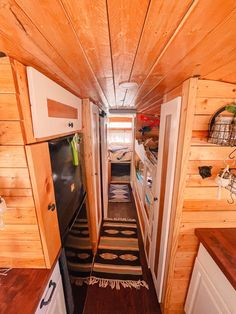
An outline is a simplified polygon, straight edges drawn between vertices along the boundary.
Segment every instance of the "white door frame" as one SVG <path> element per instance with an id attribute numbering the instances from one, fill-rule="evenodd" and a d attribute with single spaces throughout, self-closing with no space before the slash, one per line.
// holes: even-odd
<path id="1" fill-rule="evenodd" d="M 103 214 L 104 218 L 108 218 L 108 155 L 107 136 L 107 118 L 105 117 L 100 117 L 100 125 L 101 145 L 101 162 L 102 178 L 102 182 L 103 202 Z"/>
<path id="2" fill-rule="evenodd" d="M 179 127 L 181 103 L 181 97 L 178 97 L 170 101 L 162 104 L 161 109 L 161 115 L 159 139 L 158 161 L 156 179 L 157 177 L 156 191 L 155 195 L 159 198 L 154 207 L 153 226 L 153 237 L 152 235 L 150 266 L 159 302 L 162 302 L 162 293 L 164 277 L 166 265 L 167 250 L 168 240 L 170 221 L 173 190 L 175 171 L 176 157 Z M 169 151 L 167 165 L 166 182 L 166 186 L 164 200 L 163 219 L 161 235 L 159 262 L 157 278 L 154 271 L 155 263 L 156 241 L 157 235 L 160 202 L 161 180 L 163 159 L 164 139 L 165 135 L 166 117 L 170 115 L 171 116 L 171 120 L 169 144 Z"/>

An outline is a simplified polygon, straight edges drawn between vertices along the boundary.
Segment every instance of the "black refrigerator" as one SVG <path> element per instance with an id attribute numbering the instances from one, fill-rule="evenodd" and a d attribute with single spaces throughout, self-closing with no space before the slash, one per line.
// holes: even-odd
<path id="1" fill-rule="evenodd" d="M 67 313 L 82 313 L 87 291 L 87 286 L 84 282 L 90 276 L 92 265 L 93 257 L 89 231 L 89 227 L 87 213 L 87 206 L 86 193 L 83 172 L 83 168 L 81 136 L 77 137 L 76 143 L 77 159 L 77 164 L 75 160 L 72 147 L 73 135 L 49 141 L 49 147 L 52 171 L 54 186 L 60 232 L 62 244 L 62 252 L 59 259 L 65 296 L 67 309 Z"/>

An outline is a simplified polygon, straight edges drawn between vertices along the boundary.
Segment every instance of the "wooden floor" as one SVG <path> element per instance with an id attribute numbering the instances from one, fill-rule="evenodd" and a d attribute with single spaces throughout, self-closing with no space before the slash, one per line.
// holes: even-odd
<path id="1" fill-rule="evenodd" d="M 125 288 L 127 289 L 121 288 L 121 290 L 113 290 L 109 288 L 99 288 L 97 285 L 88 287 L 87 299 L 85 305 L 84 314 L 149 314 L 157 314 L 161 313 L 154 288 L 150 272 L 147 266 L 144 254 L 140 231 L 139 233 L 140 256 L 143 269 L 143 274 L 144 280 L 149 284 L 149 290 L 142 288 L 140 290 Z M 110 218 L 137 218 L 135 205 L 133 197 L 131 197 L 131 202 L 127 203 L 109 203 L 108 214 Z"/>

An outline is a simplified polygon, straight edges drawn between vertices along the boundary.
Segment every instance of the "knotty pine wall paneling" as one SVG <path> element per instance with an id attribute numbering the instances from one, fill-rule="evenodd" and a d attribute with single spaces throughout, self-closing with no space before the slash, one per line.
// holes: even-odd
<path id="1" fill-rule="evenodd" d="M 229 192 L 223 189 L 221 201 L 217 199 L 217 188 L 214 179 L 219 170 L 225 167 L 224 160 L 232 150 L 232 148 L 219 146 L 207 142 L 207 137 L 208 123 L 211 117 L 219 107 L 226 105 L 236 99 L 236 85 L 222 82 L 203 80 L 196 80 L 192 84 L 192 88 L 196 90 L 196 96 L 189 94 L 187 107 L 189 112 L 187 116 L 188 121 L 195 121 L 179 136 L 185 149 L 185 153 L 182 157 L 182 162 L 185 161 L 186 172 L 183 166 L 177 179 L 179 183 L 178 198 L 175 198 L 176 202 L 172 205 L 175 210 L 175 214 L 173 226 L 173 234 L 171 239 L 170 260 L 169 266 L 166 278 L 166 287 L 162 307 L 165 313 L 171 314 L 184 313 L 183 309 L 186 297 L 193 266 L 197 252 L 199 243 L 194 233 L 196 228 L 232 227 L 236 227 L 236 217 L 235 204 L 232 205 L 228 204 Z M 201 178 L 198 172 L 198 167 L 203 165 L 212 166 L 212 177 L 204 179 Z"/>
<path id="2" fill-rule="evenodd" d="M 33 195 L 24 145 L 24 134 L 22 131 L 22 115 L 17 102 L 18 95 L 16 91 L 11 63 L 8 57 L 0 58 L 0 155 L 0 195 L 5 199 L 8 209 L 4 215 L 5 229 L 0 231 L 0 267 L 30 267 L 45 268 L 45 262 L 38 225 Z"/>

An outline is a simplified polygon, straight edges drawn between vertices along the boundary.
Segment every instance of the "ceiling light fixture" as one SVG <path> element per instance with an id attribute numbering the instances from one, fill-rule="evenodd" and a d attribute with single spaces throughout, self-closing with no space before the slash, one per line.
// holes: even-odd
<path id="1" fill-rule="evenodd" d="M 138 83 L 133 81 L 125 81 L 120 83 L 119 82 L 119 87 L 123 88 L 124 89 L 134 89 L 138 87 Z"/>

